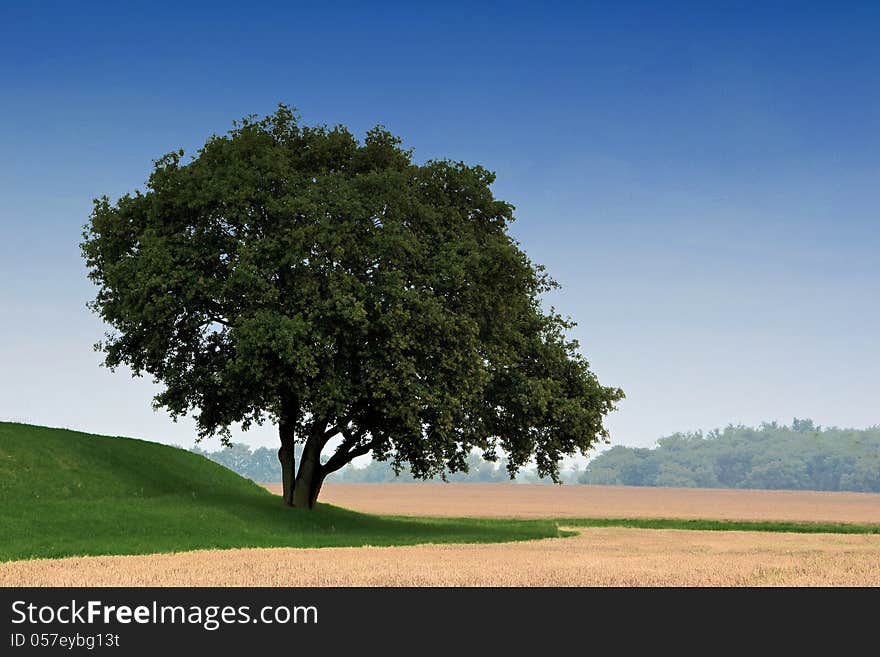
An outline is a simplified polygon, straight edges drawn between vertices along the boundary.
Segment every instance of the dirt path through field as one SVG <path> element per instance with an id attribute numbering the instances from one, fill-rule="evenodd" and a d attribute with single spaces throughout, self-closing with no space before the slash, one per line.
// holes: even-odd
<path id="1" fill-rule="evenodd" d="M 391 586 L 588 586 L 721 586 L 784 585 L 825 586 L 880 586 L 880 535 L 778 534 L 771 533 L 587 528 L 576 537 L 504 544 L 304 549 L 248 549 L 137 556 L 92 557 L 0 563 L 0 586 Z"/>
<path id="2" fill-rule="evenodd" d="M 880 525 L 880 494 L 836 492 L 653 488 L 641 487 L 520 484 L 444 484 L 440 483 L 344 484 L 327 482 L 322 489 L 321 501 L 365 512 L 416 516 L 505 517 L 535 518 L 540 517 L 651 517 L 870 523 Z M 265 484 L 273 492 L 280 493 L 280 484 Z"/>

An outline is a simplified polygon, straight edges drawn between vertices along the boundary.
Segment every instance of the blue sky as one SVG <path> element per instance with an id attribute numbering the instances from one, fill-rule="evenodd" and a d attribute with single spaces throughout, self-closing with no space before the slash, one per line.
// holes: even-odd
<path id="1" fill-rule="evenodd" d="M 0 7 L 0 334 L 0 417 L 191 445 L 193 425 L 150 410 L 152 384 L 101 369 L 91 347 L 104 330 L 84 306 L 92 294 L 77 248 L 94 195 L 116 196 L 142 186 L 154 158 L 181 146 L 189 152 L 245 114 L 270 112 L 281 101 L 297 106 L 306 123 L 343 123 L 359 133 L 380 122 L 404 138 L 419 160 L 445 157 L 484 165 L 497 172 L 496 194 L 518 207 L 513 231 L 531 257 L 547 266 L 564 288 L 548 300 L 580 323 L 576 335 L 603 383 L 622 386 L 629 396 L 609 422 L 615 443 L 643 446 L 672 431 L 811 416 L 820 424 L 860 427 L 880 423 L 880 41 L 880 3 L 569 3 L 491 4 L 341 3 L 154 3 L 20 3 Z M 274 433 L 269 428 L 240 436 L 253 444 L 274 444 Z"/>

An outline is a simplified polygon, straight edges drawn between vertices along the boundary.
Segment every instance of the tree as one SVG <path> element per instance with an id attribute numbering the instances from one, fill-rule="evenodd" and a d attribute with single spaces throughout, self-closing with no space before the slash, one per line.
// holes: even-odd
<path id="1" fill-rule="evenodd" d="M 175 418 L 193 412 L 201 437 L 216 435 L 230 442 L 230 425 L 274 422 L 278 427 L 285 503 L 311 509 L 326 476 L 364 453 L 409 468 L 419 478 L 466 469 L 469 451 L 477 447 L 492 461 L 503 448 L 511 476 L 533 458 L 541 474 L 558 477 L 558 460 L 608 438 L 602 419 L 624 395 L 620 389 L 602 386 L 566 334 L 573 324 L 553 311 L 543 312 L 538 297 L 557 285 L 540 266 L 533 265 L 507 232 L 514 208 L 492 196 L 493 172 L 445 160 L 416 165 L 397 137 L 377 126 L 360 142 L 345 127 L 303 126 L 293 111 L 283 105 L 271 116 L 238 121 L 227 135 L 213 137 L 186 163 L 181 150 L 157 159 L 144 192 L 137 191 L 111 203 L 106 196 L 96 199 L 80 245 L 98 295 L 90 305 L 112 329 L 98 345 L 107 367 L 129 366 L 135 375 L 149 374 L 164 387 L 153 400 Z M 295 470 L 294 444 L 303 444 L 299 468 Z M 322 464 L 321 452 L 339 441 Z"/>

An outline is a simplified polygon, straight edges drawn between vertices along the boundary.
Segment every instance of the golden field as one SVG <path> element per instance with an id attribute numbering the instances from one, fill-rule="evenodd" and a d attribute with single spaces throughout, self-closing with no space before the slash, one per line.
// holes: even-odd
<path id="1" fill-rule="evenodd" d="M 502 544 L 300 549 L 241 549 L 167 554 L 49 559 L 0 563 L 0 586 L 524 586 L 880 586 L 880 534 L 813 534 L 613 528 L 576 528 L 577 536 Z M 321 500 L 365 512 L 402 515 L 512 517 L 649 517 L 871 523 L 880 523 L 880 495 L 849 493 L 490 484 L 326 484 Z"/>
<path id="2" fill-rule="evenodd" d="M 168 586 L 671 586 L 752 586 L 775 585 L 806 586 L 880 586 L 880 535 L 796 534 L 607 528 L 586 528 L 575 537 L 505 544 L 303 549 L 244 549 L 136 556 L 89 557 L 0 563 L 0 586 Z"/>
<path id="3" fill-rule="evenodd" d="M 764 520 L 880 524 L 880 494 L 837 492 L 702 489 L 578 485 L 434 483 L 346 484 L 327 482 L 322 489 L 320 501 L 368 513 L 415 516 L 553 518 L 577 517 L 606 518 L 689 518 L 732 520 Z M 274 493 L 280 493 L 280 484 L 265 484 Z"/>

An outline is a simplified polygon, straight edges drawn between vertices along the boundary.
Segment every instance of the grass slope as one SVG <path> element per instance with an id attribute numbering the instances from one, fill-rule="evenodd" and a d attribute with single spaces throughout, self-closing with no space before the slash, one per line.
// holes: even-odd
<path id="1" fill-rule="evenodd" d="M 311 547 L 514 541 L 565 535 L 553 520 L 444 519 L 383 517 L 359 513 L 323 504 L 310 513 L 284 507 L 277 496 L 206 458 L 181 449 L 140 440 L 92 435 L 78 432 L 12 423 L 0 423 L 0 561 L 44 557 L 114 554 L 138 554 L 213 548 L 252 547 Z"/>

